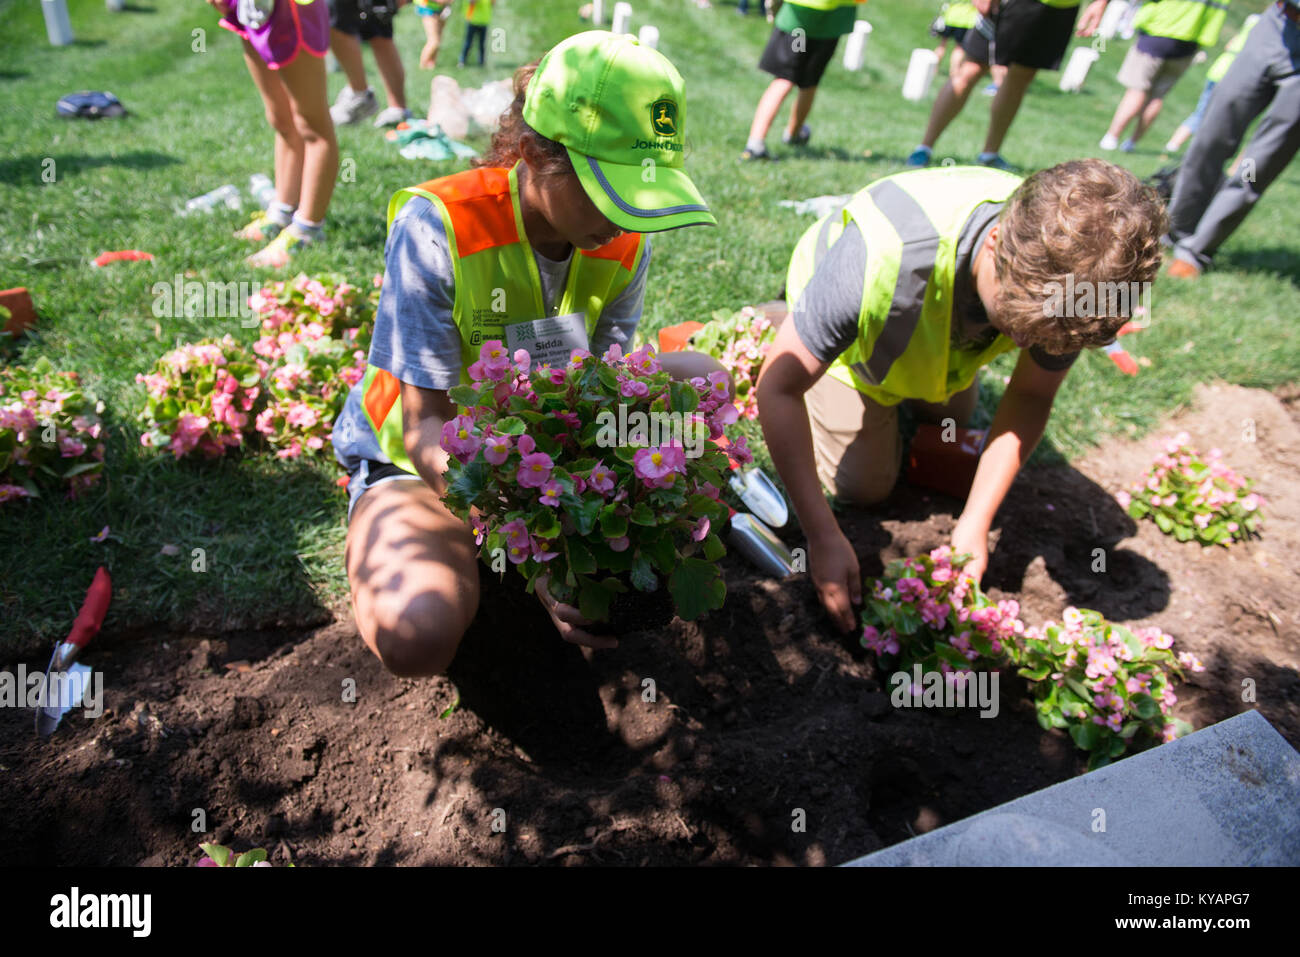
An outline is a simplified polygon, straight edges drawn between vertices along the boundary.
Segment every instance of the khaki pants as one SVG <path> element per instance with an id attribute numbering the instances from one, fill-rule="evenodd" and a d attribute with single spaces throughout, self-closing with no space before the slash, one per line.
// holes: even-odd
<path id="1" fill-rule="evenodd" d="M 884 406 L 828 375 L 824 375 L 804 394 L 811 427 L 816 468 L 823 487 L 842 501 L 859 505 L 879 503 L 890 494 L 901 470 L 903 449 L 899 428 L 897 406 Z M 967 424 L 975 411 L 978 399 L 978 381 L 952 397 L 943 405 L 908 399 L 910 408 L 923 421 L 939 425 L 945 417 L 952 417 L 959 427 Z"/>

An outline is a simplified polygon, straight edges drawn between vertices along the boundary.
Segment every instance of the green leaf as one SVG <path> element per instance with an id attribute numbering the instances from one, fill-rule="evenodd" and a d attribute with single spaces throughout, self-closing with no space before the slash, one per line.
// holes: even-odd
<path id="1" fill-rule="evenodd" d="M 471 407 L 477 405 L 479 396 L 478 390 L 467 384 L 461 384 L 451 388 L 448 392 L 449 398 L 458 405 L 464 407 Z"/>
<path id="2" fill-rule="evenodd" d="M 602 384 L 611 391 L 617 392 L 619 386 L 617 374 L 613 368 L 603 363 L 601 363 L 597 368 L 596 374 Z"/>
<path id="3" fill-rule="evenodd" d="M 1161 512 L 1155 512 L 1153 516 L 1156 523 L 1162 532 L 1169 534 L 1174 530 L 1174 524 L 1172 520 Z"/>
<path id="4" fill-rule="evenodd" d="M 467 465 L 452 468 L 455 473 L 447 484 L 447 491 L 445 497 L 465 507 L 473 505 L 478 497 L 486 488 L 491 475 L 489 465 L 481 459 L 475 459 Z"/>
<path id="5" fill-rule="evenodd" d="M 648 527 L 653 527 L 659 524 L 658 519 L 655 512 L 644 500 L 636 504 L 631 513 L 630 518 L 632 523 Z"/>
<path id="6" fill-rule="evenodd" d="M 447 718 L 457 710 L 461 702 L 459 695 L 459 693 L 453 702 L 445 709 L 440 713 L 439 718 L 441 720 Z"/>
<path id="7" fill-rule="evenodd" d="M 576 574 L 591 574 L 595 572 L 597 567 L 596 560 L 587 544 L 581 539 L 576 536 L 567 536 L 564 540 L 570 565 Z"/>
<path id="8" fill-rule="evenodd" d="M 1160 714 L 1160 709 L 1158 704 L 1152 696 L 1146 693 L 1140 692 L 1131 696 L 1129 700 L 1134 710 L 1141 719 L 1149 720 Z"/>
<path id="9" fill-rule="evenodd" d="M 634 587 L 643 592 L 650 592 L 656 590 L 658 586 L 658 579 L 654 572 L 648 559 L 642 555 L 638 553 L 633 562 L 630 572 L 630 579 Z"/>
<path id="10" fill-rule="evenodd" d="M 669 386 L 669 403 L 671 411 L 685 415 L 691 413 L 698 407 L 699 395 L 695 388 L 690 383 L 673 380 Z"/>
<path id="11" fill-rule="evenodd" d="M 1036 668 L 1022 668 L 1018 670 L 1018 674 L 1027 679 L 1035 682 L 1043 680 L 1049 672 L 1050 665 L 1044 665 Z"/>
<path id="12" fill-rule="evenodd" d="M 590 534 L 594 529 L 604 501 L 595 498 L 579 499 L 575 496 L 565 496 L 562 500 L 565 510 L 573 519 L 579 533 L 584 536 Z"/>
<path id="13" fill-rule="evenodd" d="M 522 435 L 526 430 L 526 423 L 520 418 L 511 416 L 507 416 L 496 420 L 493 424 L 494 431 L 498 434 L 503 434 L 515 436 Z"/>
<path id="14" fill-rule="evenodd" d="M 639 544 L 640 551 L 648 557 L 659 572 L 665 575 L 671 574 L 678 561 L 678 553 L 670 535 L 663 533 L 655 535 L 648 535 L 642 538 Z"/>
<path id="15" fill-rule="evenodd" d="M 703 539 L 703 556 L 705 560 L 713 562 L 718 560 L 726 554 L 726 549 L 721 540 L 716 534 L 711 532 Z"/>
<path id="16" fill-rule="evenodd" d="M 202 843 L 200 846 L 204 853 L 221 867 L 226 867 L 231 853 L 230 849 L 221 845 L 210 843 Z"/>
<path id="17" fill-rule="evenodd" d="M 1089 719 L 1080 723 L 1073 724 L 1068 731 L 1078 747 L 1084 750 L 1093 751 L 1101 741 L 1101 727 Z"/>
<path id="18" fill-rule="evenodd" d="M 1066 676 L 1065 681 L 1066 685 L 1085 703 L 1091 703 L 1094 693 L 1087 688 L 1084 684 L 1075 678 Z"/>
<path id="19" fill-rule="evenodd" d="M 687 557 L 672 571 L 669 581 L 669 589 L 676 607 L 677 615 L 685 621 L 692 621 L 707 611 L 720 608 L 725 598 L 726 588 L 718 567 L 714 563 Z"/>
<path id="20" fill-rule="evenodd" d="M 586 618 L 593 621 L 607 621 L 609 616 L 609 609 L 613 596 L 613 592 L 600 583 L 596 582 L 589 578 L 580 577 L 578 588 L 578 607 L 581 614 Z"/>
<path id="21" fill-rule="evenodd" d="M 628 521 L 626 516 L 616 514 L 616 505 L 607 505 L 600 511 L 600 526 L 602 534 L 611 539 L 620 538 L 626 536 L 628 531 Z"/>
<path id="22" fill-rule="evenodd" d="M 235 863 L 235 867 L 249 867 L 258 862 L 265 861 L 267 857 L 267 852 L 261 848 L 251 850 L 239 855 Z"/>
<path id="23" fill-rule="evenodd" d="M 1111 763 L 1110 757 L 1105 752 L 1099 751 L 1094 751 L 1090 758 L 1087 767 L 1087 771 L 1093 771 L 1106 766 Z"/>

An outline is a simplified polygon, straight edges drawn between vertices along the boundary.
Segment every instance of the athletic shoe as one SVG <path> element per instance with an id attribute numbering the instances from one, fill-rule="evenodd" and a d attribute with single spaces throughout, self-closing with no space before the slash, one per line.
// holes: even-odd
<path id="1" fill-rule="evenodd" d="M 924 145 L 920 145 L 909 155 L 906 164 L 908 168 L 922 168 L 928 166 L 932 159 L 932 148 Z"/>
<path id="2" fill-rule="evenodd" d="M 350 86 L 344 85 L 330 111 L 335 126 L 351 125 L 378 112 L 379 108 L 372 89 L 368 88 L 360 93 L 353 91 Z"/>
<path id="3" fill-rule="evenodd" d="M 1119 149 L 1125 153 L 1131 153 L 1135 151 L 1136 145 L 1132 139 L 1126 139 L 1120 144 Z"/>
<path id="4" fill-rule="evenodd" d="M 777 157 L 770 153 L 765 147 L 756 150 L 746 147 L 741 155 L 741 161 L 758 161 L 762 160 L 771 161 L 776 161 Z"/>
<path id="5" fill-rule="evenodd" d="M 811 135 L 811 129 L 808 124 L 804 124 L 798 134 L 794 137 L 790 137 L 788 133 L 783 133 L 782 138 L 783 143 L 793 146 L 802 146 L 809 142 Z"/>
<path id="6" fill-rule="evenodd" d="M 1099 148 L 1105 151 L 1112 151 L 1119 147 L 1119 141 L 1117 137 L 1107 133 L 1102 138 L 1099 143 Z"/>
<path id="7" fill-rule="evenodd" d="M 980 153 L 977 159 L 978 165 L 1009 172 L 1015 172 L 1017 168 L 1008 162 L 998 153 Z"/>
<path id="8" fill-rule="evenodd" d="M 233 234 L 234 238 L 254 242 L 267 242 L 275 238 L 289 224 L 276 219 L 269 211 L 261 210 L 253 214 L 248 224 Z"/>
<path id="9" fill-rule="evenodd" d="M 395 126 L 406 121 L 412 117 L 412 112 L 408 109 L 394 106 L 390 106 L 379 112 L 372 124 L 377 127 Z"/>
<path id="10" fill-rule="evenodd" d="M 262 268 L 281 269 L 288 265 L 290 259 L 298 250 L 317 241 L 303 236 L 295 228 L 285 228 L 268 245 L 258 252 L 246 258 L 245 263 L 254 268 Z"/>
<path id="11" fill-rule="evenodd" d="M 984 96 L 991 97 L 996 96 L 999 88 L 998 84 L 990 82 L 990 83 L 986 85 L 982 92 Z"/>

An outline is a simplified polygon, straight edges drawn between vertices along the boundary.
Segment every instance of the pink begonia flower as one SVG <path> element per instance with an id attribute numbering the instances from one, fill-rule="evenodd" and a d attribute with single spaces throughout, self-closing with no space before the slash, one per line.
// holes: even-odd
<path id="1" fill-rule="evenodd" d="M 641 374 L 651 374 L 659 372 L 662 367 L 651 346 L 645 345 L 631 353 L 626 358 L 627 364 Z"/>
<path id="2" fill-rule="evenodd" d="M 98 534 L 88 539 L 92 543 L 102 543 L 109 537 L 110 531 L 110 527 L 106 524 Z"/>
<path id="3" fill-rule="evenodd" d="M 85 453 L 86 447 L 84 443 L 72 437 L 64 437 L 58 441 L 61 457 L 66 458 L 75 458 Z"/>
<path id="4" fill-rule="evenodd" d="M 620 395 L 626 398 L 644 397 L 648 395 L 649 389 L 648 385 L 644 381 L 632 378 L 628 378 L 623 380 L 620 384 Z"/>
<path id="5" fill-rule="evenodd" d="M 536 441 L 529 435 L 525 433 L 519 436 L 516 440 L 516 445 L 521 455 L 525 455 L 533 453 L 536 448 Z"/>
<path id="6" fill-rule="evenodd" d="M 615 552 L 622 552 L 627 550 L 630 545 L 630 540 L 628 536 L 620 536 L 620 537 L 608 539 L 606 544 Z"/>
<path id="7" fill-rule="evenodd" d="M 612 343 L 602 356 L 602 361 L 608 364 L 612 365 L 621 361 L 623 357 L 622 349 L 620 343 Z"/>
<path id="8" fill-rule="evenodd" d="M 485 378 L 494 381 L 499 381 L 504 378 L 511 366 L 511 356 L 501 340 L 493 340 L 485 341 L 480 350 L 479 361 L 482 365 L 482 370 Z"/>
<path id="9" fill-rule="evenodd" d="M 718 500 L 720 495 L 720 490 L 710 482 L 705 482 L 697 486 L 696 491 L 700 494 L 704 495 L 709 498 L 714 500 Z"/>
<path id="10" fill-rule="evenodd" d="M 532 554 L 531 542 L 526 538 L 523 543 L 508 546 L 507 550 L 507 554 L 510 561 L 515 564 L 521 564 L 531 558 Z"/>
<path id="11" fill-rule="evenodd" d="M 515 351 L 512 357 L 516 372 L 521 375 L 527 375 L 531 364 L 531 357 L 527 350 L 520 348 Z"/>
<path id="12" fill-rule="evenodd" d="M 692 540 L 697 541 L 701 541 L 708 535 L 710 527 L 710 519 L 706 516 L 702 516 L 694 526 L 691 533 Z"/>
<path id="13" fill-rule="evenodd" d="M 510 435 L 491 435 L 484 439 L 484 459 L 494 466 L 499 466 L 505 463 L 509 455 L 512 441 Z"/>
<path id="14" fill-rule="evenodd" d="M 581 420 L 577 413 L 572 411 L 555 411 L 551 414 L 557 419 L 564 422 L 571 430 L 578 430 L 581 426 Z"/>
<path id="15" fill-rule="evenodd" d="M 476 545 L 482 545 L 486 537 L 488 527 L 485 521 L 476 513 L 471 513 L 470 522 L 475 534 L 475 539 Z"/>
<path id="16" fill-rule="evenodd" d="M 559 552 L 546 550 L 550 543 L 540 540 L 533 539 L 532 549 L 532 558 L 536 561 L 545 563 L 553 559 L 559 555 Z"/>
<path id="17" fill-rule="evenodd" d="M 633 464 L 635 475 L 644 480 L 658 480 L 675 471 L 685 472 L 685 457 L 683 449 L 678 445 L 666 444 L 661 446 L 641 449 L 634 454 Z"/>
<path id="18" fill-rule="evenodd" d="M 1226 526 L 1228 532 L 1233 533 L 1237 532 L 1239 527 L 1237 522 L 1229 522 Z"/>
<path id="19" fill-rule="evenodd" d="M 459 415 L 444 423 L 441 433 L 441 444 L 444 450 L 455 457 L 463 464 L 467 464 L 474 457 L 481 445 L 481 439 L 473 431 L 473 421 L 468 415 Z"/>
<path id="20" fill-rule="evenodd" d="M 468 368 L 466 373 L 472 384 L 478 384 L 491 380 L 482 361 L 474 361 Z"/>
<path id="21" fill-rule="evenodd" d="M 541 504 L 553 507 L 559 505 L 559 496 L 564 492 L 563 488 L 559 483 L 552 479 L 547 482 L 542 487 L 542 492 L 539 500 Z"/>
<path id="22" fill-rule="evenodd" d="M 563 385 L 567 380 L 567 370 L 561 367 L 549 369 L 548 376 L 550 382 L 555 385 Z"/>
<path id="23" fill-rule="evenodd" d="M 927 594 L 925 583 L 919 578 L 913 577 L 904 577 L 897 580 L 898 595 L 904 601 L 915 602 Z"/>
<path id="24" fill-rule="evenodd" d="M 1212 515 L 1205 513 L 1200 513 L 1193 516 L 1194 524 L 1201 529 L 1205 529 L 1210 523 Z"/>
<path id="25" fill-rule="evenodd" d="M 1243 509 L 1248 512 L 1256 510 L 1259 506 L 1260 501 L 1257 495 L 1252 493 L 1248 495 L 1241 500 L 1241 504 Z"/>
<path id="26" fill-rule="evenodd" d="M 541 488 L 550 478 L 554 462 L 550 456 L 539 452 L 535 452 L 522 457 L 516 476 L 517 483 L 526 488 Z"/>
<path id="27" fill-rule="evenodd" d="M 306 443 L 308 447 L 313 450 L 321 450 L 324 446 L 324 439 L 316 435 L 312 435 L 307 438 Z"/>
<path id="28" fill-rule="evenodd" d="M 711 439 L 716 439 L 724 435 L 726 427 L 737 422 L 740 416 L 739 411 L 732 402 L 723 402 L 707 419 Z"/>
<path id="29" fill-rule="evenodd" d="M 591 358 L 593 354 L 588 350 L 579 348 L 572 350 L 569 361 L 569 367 L 574 368 L 579 367 L 586 358 Z"/>
<path id="30" fill-rule="evenodd" d="M 753 460 L 753 454 L 749 449 L 747 443 L 747 437 L 742 435 L 733 442 L 726 450 L 729 456 L 739 465 L 750 464 Z"/>
<path id="31" fill-rule="evenodd" d="M 599 461 L 591 470 L 589 482 L 589 487 L 603 495 L 613 490 L 615 485 L 615 473 L 610 469 L 604 466 L 603 462 Z"/>
<path id="32" fill-rule="evenodd" d="M 1115 498 L 1117 502 L 1122 508 L 1127 509 L 1130 507 L 1132 499 L 1130 494 L 1126 491 L 1122 490 L 1116 493 Z"/>
<path id="33" fill-rule="evenodd" d="M 277 457 L 282 459 L 293 458 L 297 458 L 301 456 L 301 442 L 296 438 L 291 441 L 289 447 L 281 450 L 276 453 Z"/>
<path id="34" fill-rule="evenodd" d="M 707 376 L 708 387 L 715 400 L 726 402 L 730 396 L 730 377 L 726 371 L 714 371 Z"/>

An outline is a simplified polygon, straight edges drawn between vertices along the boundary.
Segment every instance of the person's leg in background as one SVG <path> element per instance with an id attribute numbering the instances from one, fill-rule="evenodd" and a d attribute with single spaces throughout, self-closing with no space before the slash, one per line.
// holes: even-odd
<path id="1" fill-rule="evenodd" d="M 465 35 L 462 48 L 458 62 L 458 67 L 464 67 L 467 62 L 474 36 L 474 25 L 467 22 Z"/>
<path id="2" fill-rule="evenodd" d="M 1275 86 L 1269 70 L 1285 71 L 1289 56 L 1281 41 L 1281 27 L 1269 13 L 1258 23 L 1241 51 L 1215 90 L 1200 127 L 1189 146 L 1176 181 L 1169 206 L 1170 224 L 1169 240 L 1175 245 L 1195 233 L 1202 217 L 1222 182 L 1224 165 L 1237 150 L 1248 127 L 1274 96 Z M 1196 274 L 1204 265 L 1189 251 L 1177 257 L 1185 266 L 1175 272 Z"/>
<path id="3" fill-rule="evenodd" d="M 1000 153 L 1003 141 L 1023 101 L 1024 96 L 1037 71 L 1035 68 L 1009 63 L 1004 79 L 1000 83 L 996 94 L 990 107 L 990 121 L 983 150 L 983 156 L 995 156 Z"/>
<path id="4" fill-rule="evenodd" d="M 446 20 L 440 13 L 427 13 L 420 9 L 419 16 L 426 39 L 420 54 L 419 65 L 421 69 L 435 69 L 441 46 L 442 36 Z"/>
<path id="5" fill-rule="evenodd" d="M 478 25 L 476 38 L 478 57 L 478 65 L 481 67 L 485 65 L 485 44 L 487 33 L 487 25 Z"/>
<path id="6" fill-rule="evenodd" d="M 1300 146 L 1300 74 L 1293 74 L 1278 82 L 1273 100 L 1246 147 L 1234 171 L 1213 195 L 1193 234 L 1179 242 L 1174 255 L 1202 270 L 1207 267 L 1220 246 L 1242 222 L 1270 185 L 1295 156 Z"/>
<path id="7" fill-rule="evenodd" d="M 403 120 L 407 111 L 407 105 L 405 95 L 405 72 L 396 45 L 391 37 L 375 36 L 369 43 L 384 85 L 389 110 L 384 111 L 401 112 Z"/>
<path id="8" fill-rule="evenodd" d="M 937 97 L 931 111 L 921 143 L 908 160 L 908 165 L 922 166 L 928 163 L 937 140 L 963 109 L 976 83 L 988 70 L 987 64 L 978 62 L 967 50 L 967 54 L 956 70 L 952 71 Z"/>

